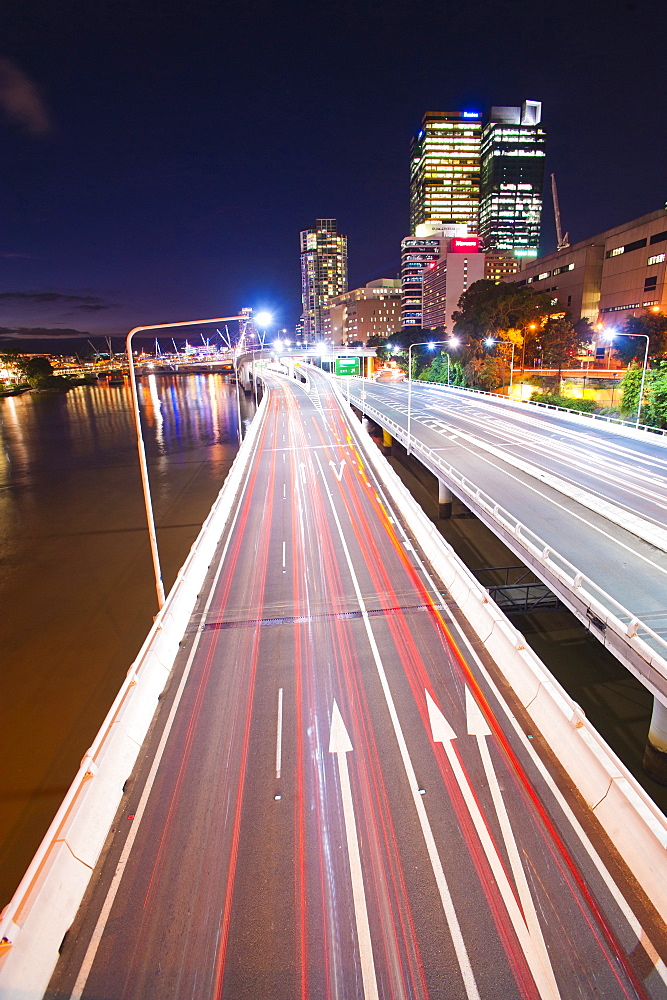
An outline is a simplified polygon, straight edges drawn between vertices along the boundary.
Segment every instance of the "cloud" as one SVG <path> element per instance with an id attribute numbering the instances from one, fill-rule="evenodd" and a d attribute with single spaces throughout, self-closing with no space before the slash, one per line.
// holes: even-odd
<path id="1" fill-rule="evenodd" d="M 45 135 L 52 131 L 52 125 L 45 105 L 35 85 L 17 66 L 7 59 L 0 59 L 0 105 L 9 119 L 20 124 L 30 135 Z"/>
<path id="2" fill-rule="evenodd" d="M 35 327 L 31 328 L 21 327 L 17 328 L 0 327 L 0 341 L 12 340 L 49 339 L 72 339 L 87 338 L 93 335 L 88 331 L 83 331 L 74 329 L 52 328 Z"/>
<path id="3" fill-rule="evenodd" d="M 97 296 L 74 294 L 65 294 L 54 292 L 43 292 L 30 291 L 26 292 L 0 292 L 0 304 L 33 306 L 48 304 L 64 305 L 81 311 L 94 312 L 115 308 L 110 304 L 105 302 Z"/>
<path id="4" fill-rule="evenodd" d="M 8 259 L 35 259 L 32 254 L 21 252 L 16 252 L 9 251 L 5 252 L 0 252 L 0 257 Z"/>

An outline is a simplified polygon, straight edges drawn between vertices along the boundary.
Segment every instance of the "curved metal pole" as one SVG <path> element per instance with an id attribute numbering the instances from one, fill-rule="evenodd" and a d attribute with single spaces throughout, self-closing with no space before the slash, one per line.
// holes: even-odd
<path id="1" fill-rule="evenodd" d="M 241 417 L 240 398 L 239 377 L 238 362 L 238 358 L 235 352 L 234 357 L 235 379 L 237 411 L 237 426 L 239 445 L 242 443 L 241 422 L 242 423 Z"/>
<path id="2" fill-rule="evenodd" d="M 144 500 L 155 580 L 158 608 L 162 608 L 165 602 L 165 594 L 161 571 L 150 489 L 146 454 L 141 425 L 135 370 L 131 347 L 132 338 L 138 332 L 161 329 L 210 324 L 241 319 L 240 315 L 208 319 L 177 322 L 134 327 L 126 336 L 126 348 L 129 372 L 140 468 Z"/>
<path id="3" fill-rule="evenodd" d="M 408 402 L 407 425 L 407 454 L 411 455 L 411 408 L 412 386 L 411 352 L 413 347 L 430 345 L 437 346 L 450 343 L 450 341 L 431 341 L 419 342 L 409 345 L 408 352 Z M 448 362 L 448 385 L 449 383 L 449 354 L 447 354 Z"/>

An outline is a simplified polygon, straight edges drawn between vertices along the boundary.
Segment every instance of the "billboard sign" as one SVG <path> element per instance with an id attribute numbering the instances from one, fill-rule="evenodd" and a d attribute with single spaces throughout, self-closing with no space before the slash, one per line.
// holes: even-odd
<path id="1" fill-rule="evenodd" d="M 481 253 L 481 240 L 476 237 L 456 237 L 451 239 L 450 252 L 455 253 Z"/>

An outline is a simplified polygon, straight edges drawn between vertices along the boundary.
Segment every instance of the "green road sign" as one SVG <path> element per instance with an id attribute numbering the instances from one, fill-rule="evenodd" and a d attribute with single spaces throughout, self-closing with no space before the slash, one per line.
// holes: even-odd
<path id="1" fill-rule="evenodd" d="M 343 358 L 336 358 L 335 365 L 335 372 L 337 376 L 359 375 L 360 369 L 360 361 L 359 357 L 345 357 Z"/>

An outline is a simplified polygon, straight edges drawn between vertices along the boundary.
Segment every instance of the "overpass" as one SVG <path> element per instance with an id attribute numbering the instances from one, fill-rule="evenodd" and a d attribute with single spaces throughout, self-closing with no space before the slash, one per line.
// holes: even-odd
<path id="1" fill-rule="evenodd" d="M 407 384 L 387 385 L 347 378 L 341 382 L 352 403 L 408 448 L 408 401 L 411 409 L 409 450 L 439 479 L 441 511 L 446 516 L 452 493 L 460 498 L 562 601 L 595 636 L 654 694 L 654 710 L 645 761 L 648 772 L 664 784 L 667 780 L 667 618 L 667 451 L 664 438 L 615 424 L 462 389 L 413 382 L 409 401 Z"/>
<path id="2" fill-rule="evenodd" d="M 213 512 L 17 895 L 1 916 L 0 998 L 13 998 L 259 998 L 305 997 L 476 1000 L 483 998 L 666 997 L 667 822 L 610 753 L 421 513 L 324 376 L 310 369 L 303 384 L 263 370 L 269 389 Z"/>

